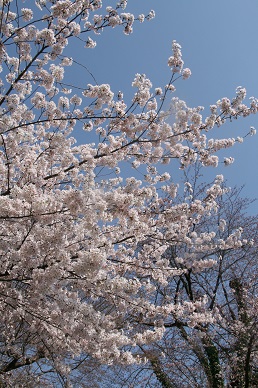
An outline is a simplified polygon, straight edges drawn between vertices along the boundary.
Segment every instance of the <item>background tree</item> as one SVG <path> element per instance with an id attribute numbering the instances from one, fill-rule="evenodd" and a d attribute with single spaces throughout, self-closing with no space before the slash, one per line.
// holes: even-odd
<path id="1" fill-rule="evenodd" d="M 173 314 L 164 321 L 166 331 L 162 339 L 154 344 L 141 346 L 138 351 L 147 357 L 148 362 L 142 367 L 115 368 L 114 373 L 110 371 L 114 386 L 199 387 L 255 387 L 257 383 L 257 252 L 257 216 L 249 216 L 245 212 L 252 201 L 241 197 L 241 189 L 233 188 L 217 199 L 217 210 L 202 218 L 200 224 L 194 224 L 189 234 L 196 235 L 196 246 L 178 243 L 169 247 L 164 254 L 169 260 L 172 268 L 184 269 L 183 273 L 173 277 L 166 287 L 156 286 L 156 302 L 169 299 L 176 305 L 182 301 L 189 304 L 190 311 L 205 295 L 207 299 L 207 306 L 214 318 L 210 323 L 202 322 L 196 325 L 188 318 L 192 315 L 180 316 Z M 186 175 L 185 195 L 188 201 L 196 200 L 205 201 L 205 184 L 197 184 L 201 180 L 199 166 L 192 176 Z M 231 237 L 242 227 L 242 245 L 231 248 L 225 248 L 224 241 Z M 204 251 L 200 249 L 204 240 L 221 242 Z M 144 327 L 151 327 L 154 323 L 145 317 L 137 322 Z M 207 265 L 205 270 L 200 271 L 200 267 L 205 260 Z M 193 254 L 197 246 L 198 255 Z M 198 314 L 198 310 L 194 309 L 194 314 Z"/>
<path id="2" fill-rule="evenodd" d="M 189 108 L 186 103 L 174 97 L 170 111 L 164 112 L 164 103 L 178 78 L 187 79 L 192 73 L 184 66 L 180 45 L 174 41 L 168 64 L 172 74 L 167 86 L 153 89 L 150 80 L 144 75 L 136 74 L 133 85 L 136 89 L 133 99 L 127 106 L 120 92 L 116 97 L 107 84 L 71 87 L 65 77 L 65 66 L 73 66 L 73 59 L 65 55 L 65 49 L 75 38 L 83 41 L 86 48 L 95 48 L 91 33 L 101 33 L 105 27 L 122 26 L 126 34 L 131 32 L 135 16 L 125 11 L 126 1 L 107 7 L 103 15 L 98 13 L 103 4 L 97 0 L 38 0 L 27 9 L 18 1 L 2 0 L 0 18 L 1 48 L 0 145 L 0 206 L 1 234 L 0 303 L 1 307 L 0 368 L 2 386 L 67 386 L 80 383 L 79 368 L 89 357 L 103 364 L 117 363 L 128 364 L 141 362 L 143 356 L 148 358 L 148 346 L 166 335 L 166 323 L 170 317 L 179 322 L 191 322 L 192 327 L 208 327 L 215 320 L 204 292 L 197 298 L 184 285 L 191 271 L 195 271 L 199 255 L 203 251 L 204 258 L 197 267 L 200 272 L 214 264 L 208 257 L 220 249 L 229 250 L 246 244 L 241 241 L 241 230 L 237 229 L 217 242 L 216 232 L 203 233 L 196 225 L 201 225 L 208 215 L 217 209 L 217 198 L 224 193 L 222 177 L 218 175 L 206 191 L 203 201 L 199 199 L 176 201 L 177 186 L 169 183 L 170 175 L 157 168 L 175 159 L 183 169 L 198 159 L 205 166 L 216 166 L 218 162 L 217 151 L 232 146 L 239 139 L 207 139 L 206 133 L 230 119 L 257 113 L 257 100 L 252 98 L 249 106 L 244 104 L 246 90 L 238 87 L 234 100 L 224 98 L 211 107 L 211 113 L 204 119 L 201 114 L 202 107 Z M 164 297 L 161 291 L 169 286 L 173 278 L 179 283 L 179 294 L 176 301 Z M 174 255 L 166 256 L 168 251 L 185 246 L 192 247 L 194 256 L 183 256 L 181 262 Z M 243 303 L 244 292 L 233 278 L 236 306 Z M 78 144 L 72 135 L 75 128 L 85 131 L 85 144 Z M 124 180 L 120 168 L 126 160 L 132 167 L 132 176 Z M 163 373 L 157 359 L 150 358 L 156 374 Z M 146 175 L 143 182 L 133 177 L 137 168 Z M 153 10 L 145 17 L 139 16 L 138 21 L 154 18 Z M 174 114 L 174 124 L 170 125 L 166 119 Z M 103 171 L 112 177 L 99 178 Z M 233 160 L 225 157 L 224 164 L 230 164 Z M 171 266 L 172 259 L 177 261 L 177 266 Z"/>

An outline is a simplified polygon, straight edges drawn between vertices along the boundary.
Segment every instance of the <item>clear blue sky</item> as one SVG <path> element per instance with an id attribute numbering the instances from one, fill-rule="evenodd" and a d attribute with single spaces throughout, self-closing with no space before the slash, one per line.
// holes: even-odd
<path id="1" fill-rule="evenodd" d="M 135 14 L 146 13 L 151 9 L 155 10 L 156 18 L 149 22 L 135 23 L 133 35 L 125 36 L 120 28 L 108 29 L 100 36 L 93 36 L 97 41 L 97 47 L 92 50 L 83 50 L 78 48 L 78 60 L 88 67 L 99 83 L 109 83 L 114 92 L 123 91 L 127 103 L 133 92 L 131 84 L 135 73 L 144 73 L 152 80 L 154 87 L 163 86 L 168 82 L 170 74 L 167 64 L 167 59 L 171 54 L 171 43 L 174 38 L 182 45 L 183 57 L 186 66 L 192 70 L 192 77 L 186 81 L 178 82 L 176 95 L 185 100 L 189 106 L 203 105 L 208 107 L 222 97 L 234 97 L 236 87 L 240 85 L 246 87 L 248 96 L 258 96 L 258 4 L 256 0 L 128 0 L 127 11 Z M 235 163 L 231 166 L 226 168 L 222 166 L 217 169 L 210 169 L 209 173 L 211 177 L 221 172 L 227 178 L 230 185 L 246 185 L 244 195 L 251 197 L 258 197 L 258 135 L 254 137 L 248 137 L 242 145 L 236 144 L 233 149 L 227 150 L 226 155 L 235 157 Z M 248 132 L 251 125 L 258 129 L 258 115 L 235 121 L 217 130 L 213 136 L 226 137 L 230 136 L 234 137 L 241 136 Z M 81 74 L 80 82 L 87 83 L 93 81 L 86 72 Z M 104 6 L 113 5 L 117 1 L 103 0 Z M 258 212 L 258 202 L 251 207 L 252 212 Z M 74 46 L 72 50 L 74 55 Z"/>

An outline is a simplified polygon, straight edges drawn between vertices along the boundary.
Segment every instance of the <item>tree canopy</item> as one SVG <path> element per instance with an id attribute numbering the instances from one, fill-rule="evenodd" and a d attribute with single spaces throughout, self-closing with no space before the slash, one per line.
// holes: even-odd
<path id="1" fill-rule="evenodd" d="M 223 98 L 211 106 L 207 118 L 202 113 L 203 107 L 190 107 L 176 96 L 175 84 L 192 76 L 190 69 L 184 66 L 180 44 L 173 40 L 171 55 L 168 59 L 168 85 L 154 87 L 145 74 L 136 74 L 132 84 L 135 90 L 132 101 L 127 101 L 122 92 L 115 95 L 108 84 L 70 85 L 65 76 L 66 66 L 73 66 L 76 57 L 66 56 L 66 48 L 79 39 L 86 50 L 95 48 L 94 33 L 101 34 L 105 28 L 122 28 L 125 34 L 131 34 L 133 23 L 153 19 L 155 11 L 137 17 L 126 11 L 127 1 L 122 1 L 103 10 L 101 0 L 37 0 L 26 8 L 18 1 L 1 0 L 0 53 L 1 68 L 0 99 L 0 235 L 0 302 L 1 306 L 0 369 L 2 386 L 90 386 L 81 380 L 79 371 L 90 359 L 105 365 L 119 364 L 124 365 L 150 363 L 159 382 L 169 377 L 153 347 L 161 341 L 176 339 L 189 345 L 194 365 L 200 364 L 206 380 L 213 386 L 214 376 L 222 382 L 221 371 L 227 361 L 227 337 L 215 338 L 209 334 L 216 319 L 224 334 L 229 319 L 233 322 L 228 337 L 233 337 L 236 368 L 242 357 L 242 349 L 253 340 L 253 304 L 246 304 L 248 290 L 239 273 L 227 267 L 227 255 L 241 257 L 241 252 L 247 252 L 243 260 L 251 260 L 248 255 L 254 241 L 250 235 L 244 236 L 242 222 L 232 224 L 229 217 L 221 218 L 221 202 L 229 194 L 222 175 L 217 175 L 211 183 L 204 186 L 201 195 L 195 195 L 194 182 L 186 179 L 184 195 L 171 177 L 171 167 L 185 171 L 192 165 L 217 166 L 219 162 L 218 151 L 230 147 L 245 136 L 255 134 L 255 128 L 237 138 L 212 138 L 210 132 L 234 118 L 246 117 L 257 113 L 258 101 L 253 97 L 245 104 L 246 90 L 239 86 L 233 99 Z M 85 143 L 76 143 L 75 130 L 85 132 Z M 218 365 L 218 346 L 224 346 L 222 364 Z M 226 303 L 221 310 L 217 305 L 217 294 Z M 131 167 L 125 178 L 123 171 L 124 161 Z M 241 325 L 247 328 L 248 334 L 244 332 L 236 339 Z M 222 162 L 227 166 L 234 161 L 227 156 Z M 170 108 L 165 109 L 168 98 L 172 100 Z M 142 180 L 135 172 L 141 172 Z"/>

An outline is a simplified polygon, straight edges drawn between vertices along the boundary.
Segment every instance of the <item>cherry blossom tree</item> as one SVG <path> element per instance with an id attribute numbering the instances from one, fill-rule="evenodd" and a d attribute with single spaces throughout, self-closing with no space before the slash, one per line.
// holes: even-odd
<path id="1" fill-rule="evenodd" d="M 172 54 L 168 60 L 170 79 L 164 87 L 153 88 L 150 80 L 143 74 L 136 74 L 132 84 L 136 91 L 131 102 L 126 103 L 121 92 L 116 97 L 108 84 L 89 84 L 83 89 L 66 86 L 65 67 L 73 65 L 76 58 L 67 57 L 65 50 L 75 39 L 81 40 L 86 49 L 95 48 L 94 33 L 102 33 L 105 28 L 122 28 L 127 35 L 132 32 L 133 23 L 152 19 L 155 11 L 137 17 L 126 11 L 127 1 L 121 1 L 102 10 L 102 2 L 98 0 L 37 0 L 26 8 L 18 1 L 0 0 L 1 41 L 0 150 L 1 192 L 0 201 L 1 237 L 0 247 L 1 361 L 0 366 L 2 386 L 39 386 L 71 385 L 79 365 L 89 356 L 104 364 L 120 363 L 125 364 L 140 363 L 148 359 L 148 355 L 139 354 L 138 349 L 161 339 L 166 332 L 166 320 L 173 315 L 178 320 L 187 319 L 193 327 L 212 324 L 214 318 L 209 308 L 209 298 L 203 294 L 200 298 L 187 300 L 180 298 L 176 304 L 169 298 L 156 302 L 157 290 L 168 286 L 172 280 L 185 275 L 185 269 L 194 266 L 201 272 L 216 263 L 208 257 L 194 265 L 201 252 L 239 248 L 243 245 L 240 229 L 236 229 L 217 242 L 216 232 L 210 231 L 203 235 L 198 229 L 192 234 L 194 225 L 200 225 L 205 217 L 218 209 L 217 198 L 224 193 L 222 176 L 218 175 L 207 189 L 203 200 L 198 199 L 177 201 L 177 185 L 170 182 L 170 173 L 164 172 L 164 166 L 174 160 L 183 169 L 199 160 L 203 166 L 217 166 L 219 162 L 217 151 L 230 147 L 243 138 L 212 139 L 209 133 L 214 127 L 223 125 L 229 119 L 248 116 L 257 113 L 258 101 L 252 97 L 249 105 L 245 105 L 246 90 L 239 86 L 233 99 L 223 98 L 210 107 L 208 117 L 202 117 L 202 107 L 191 108 L 177 97 L 172 98 L 171 108 L 165 111 L 165 102 L 175 90 L 175 82 L 190 77 L 191 71 L 184 67 L 180 45 L 174 40 L 172 44 Z M 175 257 L 176 262 L 185 264 L 172 266 L 170 258 L 164 253 L 184 243 L 193 249 L 193 257 Z M 75 129 L 87 133 L 88 142 L 77 144 L 73 134 Z M 122 162 L 127 162 L 132 168 L 131 177 L 123 179 Z M 136 170 L 146 171 L 144 181 L 136 180 Z M 138 324 L 143 319 L 153 323 L 148 327 Z M 101 170 L 113 175 L 99 178 Z M 225 166 L 233 162 L 232 157 L 224 160 Z M 170 124 L 168 119 L 172 114 L 174 123 Z M 256 132 L 251 127 L 250 136 Z"/>

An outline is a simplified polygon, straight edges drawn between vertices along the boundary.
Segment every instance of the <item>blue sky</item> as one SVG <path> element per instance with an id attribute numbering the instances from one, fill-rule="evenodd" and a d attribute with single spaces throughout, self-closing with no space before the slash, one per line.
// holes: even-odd
<path id="1" fill-rule="evenodd" d="M 128 0 L 127 12 L 131 12 L 137 15 L 141 13 L 147 14 L 150 9 L 154 9 L 156 13 L 156 18 L 149 22 L 135 23 L 133 35 L 125 36 L 120 28 L 108 29 L 99 36 L 94 36 L 97 42 L 97 47 L 92 50 L 83 50 L 78 48 L 77 60 L 85 65 L 94 75 L 99 83 L 109 83 L 114 92 L 123 91 L 126 103 L 134 92 L 130 85 L 136 73 L 145 73 L 151 80 L 154 86 L 164 86 L 170 78 L 170 72 L 167 63 L 167 59 L 171 54 L 171 43 L 174 38 L 182 45 L 183 57 L 186 66 L 192 70 L 192 77 L 186 81 L 180 81 L 177 85 L 176 96 L 186 101 L 189 106 L 202 105 L 208 107 L 222 97 L 232 98 L 235 94 L 236 87 L 240 85 L 246 87 L 248 96 L 258 96 L 258 25 L 257 21 L 258 13 L 258 5 L 257 0 L 212 0 Z M 235 157 L 235 163 L 231 166 L 226 168 L 222 165 L 217 169 L 209 169 L 208 173 L 212 177 L 219 173 L 223 173 L 231 186 L 245 184 L 244 195 L 251 197 L 258 197 L 258 175 L 257 171 L 258 161 L 258 137 L 247 137 L 244 143 L 240 145 L 236 144 L 232 149 L 227 150 L 226 155 Z M 251 125 L 258 129 L 258 115 L 245 119 L 241 119 L 216 130 L 213 136 L 226 137 L 230 136 L 234 137 L 242 136 L 248 132 Z M 80 76 L 80 82 L 86 84 L 93 81 L 88 74 L 83 72 Z M 110 0 L 103 0 L 103 6 L 112 5 L 117 2 Z M 249 211 L 258 212 L 258 202 Z M 74 46 L 70 52 L 74 54 Z"/>

